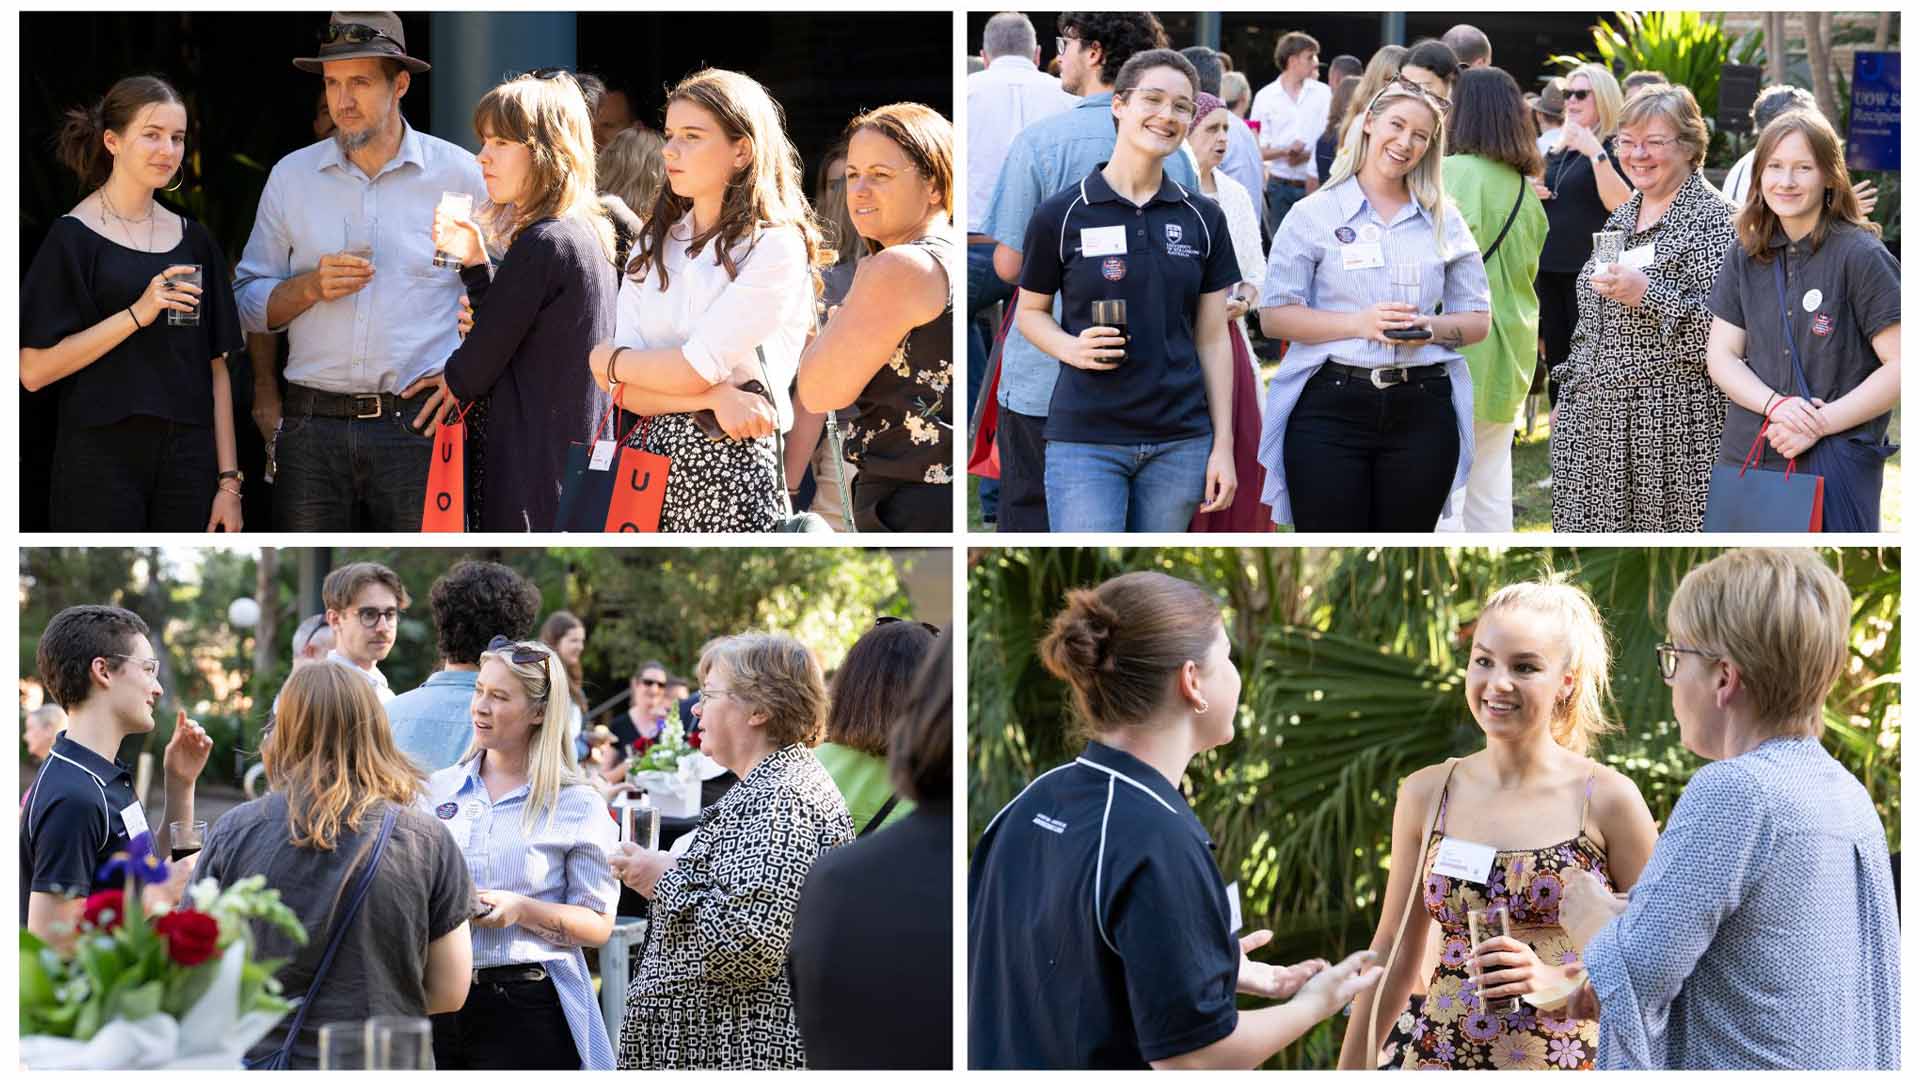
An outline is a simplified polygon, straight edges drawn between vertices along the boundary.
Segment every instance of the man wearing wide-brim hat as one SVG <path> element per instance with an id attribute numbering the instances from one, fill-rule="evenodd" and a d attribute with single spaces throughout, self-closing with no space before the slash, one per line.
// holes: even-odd
<path id="1" fill-rule="evenodd" d="M 1537 141 L 1541 153 L 1545 155 L 1558 143 L 1565 112 L 1565 80 L 1557 75 L 1546 80 L 1541 92 L 1534 101 L 1529 102 L 1529 107 L 1537 118 L 1541 133 Z"/>
<path id="2" fill-rule="evenodd" d="M 283 531 L 417 531 L 420 526 L 434 429 L 452 407 L 440 376 L 447 358 L 457 348 L 461 282 L 458 271 L 433 267 L 432 221 L 442 192 L 466 193 L 479 205 L 487 198 L 479 167 L 469 151 L 409 126 L 400 109 L 413 77 L 431 70 L 429 63 L 409 53 L 401 20 L 392 12 L 334 12 L 321 32 L 317 51 L 292 61 L 296 68 L 322 76 L 333 136 L 284 157 L 269 175 L 234 283 L 243 325 L 248 331 L 289 333 L 286 402 L 257 401 L 255 411 L 280 414 L 270 451 L 277 469 L 274 528 Z M 256 390 L 270 399 L 271 385 Z"/>

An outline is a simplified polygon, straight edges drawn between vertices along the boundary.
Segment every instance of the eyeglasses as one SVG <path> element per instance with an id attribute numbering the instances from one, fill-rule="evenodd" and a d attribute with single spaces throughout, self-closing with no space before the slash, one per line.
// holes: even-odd
<path id="1" fill-rule="evenodd" d="M 378 626 L 382 621 L 391 622 L 397 625 L 400 615 L 399 608 L 387 608 L 361 607 L 354 612 L 362 628 L 372 629 Z"/>
<path id="2" fill-rule="evenodd" d="M 130 661 L 141 668 L 150 677 L 157 677 L 159 669 L 159 662 L 156 658 L 146 657 L 139 657 L 126 654 L 107 654 L 109 658 L 120 659 Z"/>
<path id="3" fill-rule="evenodd" d="M 1450 102 L 1447 98 L 1439 96 L 1407 77 L 1397 75 L 1385 83 L 1368 104 L 1367 111 L 1371 111 L 1374 105 L 1389 94 L 1420 97 L 1436 108 L 1444 116 L 1450 109 Z"/>
<path id="4" fill-rule="evenodd" d="M 488 644 L 486 652 L 505 652 L 515 664 L 543 664 L 550 657 L 554 655 L 544 644 L 531 642 L 517 643 L 502 635 L 496 635 Z"/>
<path id="5" fill-rule="evenodd" d="M 1677 143 L 1677 139 L 1665 137 L 1653 137 L 1640 142 L 1621 136 L 1616 136 L 1616 147 L 1621 156 L 1630 156 L 1643 150 L 1649 153 L 1661 154 Z"/>
<path id="6" fill-rule="evenodd" d="M 664 688 L 669 684 L 664 680 L 649 679 L 644 677 L 637 680 L 642 686 L 654 688 Z"/>
<path id="7" fill-rule="evenodd" d="M 1065 53 L 1071 43 L 1079 39 L 1074 37 L 1064 36 L 1056 36 L 1056 51 L 1061 54 Z"/>
<path id="8" fill-rule="evenodd" d="M 1660 671 L 1663 679 L 1671 680 L 1676 675 L 1679 657 L 1682 653 L 1700 656 L 1706 659 L 1717 661 L 1722 657 L 1701 650 L 1676 645 L 1671 642 L 1661 642 L 1654 647 Z"/>
<path id="9" fill-rule="evenodd" d="M 320 34 L 320 44 L 331 45 L 342 43 L 353 44 L 364 44 L 381 37 L 398 46 L 402 44 L 384 31 L 364 24 L 352 23 L 332 23 Z"/>
<path id="10" fill-rule="evenodd" d="M 1136 100 L 1149 110 L 1149 115 L 1157 115 L 1171 107 L 1171 111 L 1175 118 L 1185 123 L 1191 123 L 1198 111 L 1192 99 L 1172 97 L 1158 90 L 1146 89 L 1135 89 L 1127 92 L 1128 100 Z"/>
<path id="11" fill-rule="evenodd" d="M 542 80 L 551 80 L 563 77 L 572 77 L 572 72 L 562 67 L 545 67 L 531 70 L 528 74 L 529 77 Z"/>
<path id="12" fill-rule="evenodd" d="M 899 617 L 887 615 L 877 617 L 874 624 L 876 628 L 880 626 L 908 621 Z M 938 638 L 941 632 L 939 627 L 921 620 L 918 625 Z"/>
<path id="13" fill-rule="evenodd" d="M 1565 97 L 1570 100 L 1577 101 L 1586 101 L 1594 92 L 1590 89 L 1570 89 L 1565 91 Z"/>

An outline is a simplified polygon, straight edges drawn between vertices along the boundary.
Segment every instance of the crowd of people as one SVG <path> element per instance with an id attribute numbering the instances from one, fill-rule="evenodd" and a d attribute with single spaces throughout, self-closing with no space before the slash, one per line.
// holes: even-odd
<path id="1" fill-rule="evenodd" d="M 1318 41 L 1299 30 L 1276 37 L 1274 82 L 1253 90 L 1226 54 L 1200 45 L 1174 53 L 1154 14 L 1066 12 L 1056 17 L 1057 77 L 1040 70 L 1037 31 L 1027 15 L 1006 11 L 986 22 L 979 70 L 968 75 L 969 343 L 981 516 L 1004 532 L 1077 531 L 1512 531 L 1515 424 L 1542 371 L 1550 375 L 1552 524 L 1555 531 L 1702 531 L 1711 487 L 1743 479 L 1747 469 L 1820 475 L 1826 531 L 1875 531 L 1899 376 L 1899 266 L 1869 219 L 1877 193 L 1848 174 L 1843 141 L 1806 92 L 1768 86 L 1752 106 L 1755 146 L 1717 190 L 1703 172 L 1711 134 L 1692 91 L 1660 74 L 1582 64 L 1530 91 L 1495 64 L 1487 35 L 1463 23 L 1437 38 L 1334 59 L 1322 83 Z M 1278 368 L 1263 391 L 1256 356 L 1277 354 Z"/>
<path id="2" fill-rule="evenodd" d="M 1606 625 L 1584 590 L 1556 580 L 1513 584 L 1494 592 L 1472 621 L 1463 697 L 1485 746 L 1405 776 L 1396 796 L 1379 926 L 1367 949 L 1332 965 L 1316 958 L 1280 967 L 1252 959 L 1272 933 L 1241 927 L 1238 893 L 1222 879 L 1206 829 L 1182 796 L 1193 757 L 1236 738 L 1241 684 L 1217 600 L 1197 585 L 1155 572 L 1132 573 L 1069 594 L 1039 648 L 1047 671 L 1066 682 L 1088 740 L 1075 758 L 1042 774 L 989 822 L 973 854 L 969 878 L 969 1063 L 972 1068 L 1254 1067 L 1350 1003 L 1338 1065 L 1354 1069 L 1898 1069 L 1900 1049 L 1899 914 L 1886 830 L 1866 787 L 1821 746 L 1826 698 L 1848 666 L 1853 599 L 1840 577 L 1812 550 L 1740 549 L 1691 570 L 1672 595 L 1655 655 L 1684 747 L 1704 760 L 1659 828 L 1634 781 L 1594 758 L 1594 739 L 1615 727 L 1605 708 L 1612 662 Z M 1817 926 L 1819 994 L 1807 994 L 1809 926 Z M 1241 1010 L 1235 993 L 1286 1000 L 1284 1005 Z"/>
<path id="3" fill-rule="evenodd" d="M 951 1067 L 951 639 L 936 627 L 885 617 L 857 641 L 829 680 L 812 650 L 786 634 L 742 633 L 706 643 L 685 714 L 702 758 L 726 776 L 668 849 L 620 832 L 608 800 L 630 788 L 602 747 L 640 754 L 676 704 L 663 663 L 640 666 L 631 710 L 608 727 L 582 731 L 581 619 L 559 611 L 535 637 L 539 589 L 502 564 L 459 561 L 428 592 L 440 665 L 422 686 L 396 694 L 381 670 L 412 597 L 393 569 L 364 561 L 332 570 L 322 589 L 332 648 L 297 661 L 278 694 L 259 751 L 270 790 L 212 820 L 202 850 L 174 861 L 172 878 L 145 891 L 149 905 L 179 903 L 190 881 L 267 877 L 308 929 L 304 945 L 273 928 L 259 930 L 255 959 L 276 961 L 285 996 L 309 1001 L 255 1046 L 251 1060 L 283 1047 L 296 1067 L 316 1067 L 322 1025 L 380 1017 L 431 1018 L 434 1061 L 442 1068 Z M 39 678 L 70 719 L 25 796 L 20 827 L 22 925 L 58 948 L 70 948 L 80 911 L 111 859 L 148 829 L 128 771 L 114 759 L 123 739 L 153 730 L 153 708 L 164 695 L 148 626 L 130 611 L 92 604 L 58 612 L 38 644 Z M 623 1019 L 608 1023 L 585 951 L 608 945 L 630 895 L 649 920 L 633 964 Z M 194 792 L 213 742 L 183 711 L 164 755 L 168 824 L 194 821 Z M 351 878 L 369 874 L 364 912 L 340 914 Z"/>
<path id="4" fill-rule="evenodd" d="M 950 530 L 954 143 L 951 122 L 933 107 L 903 101 L 853 116 L 810 198 L 780 103 L 749 74 L 696 70 L 670 89 L 658 132 L 636 121 L 629 98 L 590 74 L 543 68 L 493 86 L 472 110 L 477 155 L 408 123 L 400 103 L 431 65 L 408 51 L 399 17 L 379 12 L 336 15 L 300 68 L 324 80 L 315 141 L 271 168 L 244 251 L 233 270 L 207 228 L 157 197 L 178 186 L 186 159 L 187 99 L 157 76 L 121 78 L 97 102 L 68 111 L 57 151 L 90 193 L 52 225 L 22 284 L 21 382 L 29 390 L 54 389 L 59 415 L 50 522 L 59 530 L 240 531 L 245 483 L 234 445 L 235 402 L 224 357 L 245 346 L 254 354 L 257 389 L 251 412 L 266 441 L 277 531 L 419 531 L 428 502 L 430 459 L 460 448 L 463 500 L 443 528 L 512 532 L 603 529 L 609 506 L 562 515 L 570 489 L 589 489 L 618 453 L 665 476 L 646 528 L 675 532 L 763 532 L 794 527 L 804 487 L 822 493 L 813 526 L 873 532 Z M 282 391 L 270 336 L 285 334 L 288 349 Z M 63 497 L 84 484 L 99 498 Z M 441 424 L 456 428 L 435 452 Z"/>

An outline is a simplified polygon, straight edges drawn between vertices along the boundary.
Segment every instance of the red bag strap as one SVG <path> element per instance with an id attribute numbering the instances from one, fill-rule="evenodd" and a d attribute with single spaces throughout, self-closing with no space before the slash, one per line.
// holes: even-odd
<path id="1" fill-rule="evenodd" d="M 621 384 L 615 390 L 608 408 L 594 431 L 593 442 L 598 442 L 611 424 L 616 411 L 625 409 L 623 403 L 625 384 Z M 630 426 L 625 436 L 619 436 L 617 428 L 613 429 L 617 437 L 616 444 L 624 444 L 633 433 L 635 428 L 645 424 L 649 417 L 638 417 L 634 426 Z M 641 435 L 644 439 L 644 428 Z"/>
<path id="2" fill-rule="evenodd" d="M 1771 414 L 1790 399 L 1783 397 L 1764 413 L 1762 423 L 1753 443 L 1745 454 L 1739 476 L 1743 477 L 1749 467 L 1758 467 L 1764 458 L 1763 442 L 1767 430 L 1771 423 Z M 1791 477 L 1797 464 L 1797 458 L 1790 458 L 1784 476 Z"/>

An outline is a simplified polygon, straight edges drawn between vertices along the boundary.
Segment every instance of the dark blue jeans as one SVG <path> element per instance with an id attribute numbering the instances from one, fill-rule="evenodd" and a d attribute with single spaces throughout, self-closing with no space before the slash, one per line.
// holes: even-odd
<path id="1" fill-rule="evenodd" d="M 1266 181 L 1265 197 L 1267 216 L 1266 226 L 1269 236 L 1278 232 L 1288 211 L 1307 194 L 1303 185 L 1282 183 L 1279 179 L 1269 176 Z"/>
<path id="2" fill-rule="evenodd" d="M 274 445 L 277 472 L 274 501 L 276 530 L 293 532 L 343 532 L 352 531 L 419 532 L 433 440 L 413 430 L 411 424 L 419 409 L 368 420 L 355 420 L 286 413 Z"/>
<path id="3" fill-rule="evenodd" d="M 50 524 L 55 531 L 133 533 L 205 531 L 217 485 L 218 466 L 213 430 L 149 416 L 136 416 L 97 428 L 63 423 L 57 431 L 51 479 Z"/>
<path id="4" fill-rule="evenodd" d="M 1011 299 L 1015 288 L 1001 280 L 992 267 L 994 244 L 969 244 L 968 249 L 968 345 L 969 421 L 983 385 L 994 336 L 998 328 L 991 313 L 994 305 Z M 997 520 L 1000 481 L 983 477 L 978 488 L 982 517 L 990 522 Z"/>

